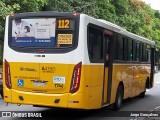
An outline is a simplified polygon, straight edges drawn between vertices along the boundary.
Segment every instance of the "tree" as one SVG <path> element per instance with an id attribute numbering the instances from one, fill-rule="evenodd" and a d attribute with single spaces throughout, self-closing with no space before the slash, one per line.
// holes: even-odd
<path id="1" fill-rule="evenodd" d="M 0 17 L 0 40 L 2 40 L 3 42 L 4 34 L 5 20 L 6 16 L 11 14 L 23 12 L 33 12 L 41 10 L 47 2 L 47 0 L 3 0 L 1 1 L 0 2 L 0 14 L 1 12 Z"/>
<path id="2" fill-rule="evenodd" d="M 0 2 L 0 14 L 1 12 L 0 17 L 0 41 L 3 41 L 4 31 L 5 19 L 7 15 L 15 13 L 14 12 L 14 10 L 19 10 L 20 6 L 18 4 L 8 5 L 7 5 L 1 1 Z"/>
<path id="3" fill-rule="evenodd" d="M 54 2 L 52 1 L 48 1 L 48 3 L 45 7 L 45 10 L 54 11 L 64 12 L 66 11 L 71 12 L 75 12 L 84 13 L 99 19 L 105 19 L 111 21 L 113 21 L 113 19 L 115 16 L 115 8 L 109 1 L 105 0 L 86 0 L 88 1 L 84 0 L 55 0 Z"/>

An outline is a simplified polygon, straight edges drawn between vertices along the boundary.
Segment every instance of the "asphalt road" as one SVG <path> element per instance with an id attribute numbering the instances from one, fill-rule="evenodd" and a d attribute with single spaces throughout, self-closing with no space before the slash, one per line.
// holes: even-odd
<path id="1" fill-rule="evenodd" d="M 132 99 L 125 100 L 123 103 L 123 105 L 120 111 L 114 111 L 109 107 L 98 110 L 84 111 L 77 110 L 73 110 L 53 108 L 49 108 L 33 107 L 30 105 L 24 105 L 18 106 L 14 104 L 8 104 L 8 106 L 7 107 L 2 98 L 0 98 L 0 111 L 17 111 L 22 114 L 22 111 L 28 111 L 32 113 L 36 111 L 38 115 L 45 119 L 47 119 L 43 117 L 52 117 L 52 119 L 57 120 L 64 119 L 91 120 L 116 120 L 160 120 L 160 76 L 160 72 L 155 74 L 155 80 L 154 87 L 151 89 L 147 90 L 145 98 L 142 98 L 136 97 Z M 0 119 L 5 120 L 16 120 L 18 119 L 21 120 L 25 118 L 16 118 L 18 117 L 12 118 L 7 118 L 1 117 Z M 149 114 L 153 116 L 151 117 L 146 117 L 145 114 Z M 137 113 L 138 115 L 143 114 L 139 117 L 135 117 Z M 27 118 L 33 120 L 33 119 L 37 119 L 39 118 L 34 118 L 30 117 L 32 118 Z M 152 117 L 155 115 L 159 115 L 158 117 Z M 133 116 L 129 116 L 132 114 L 134 114 Z"/>

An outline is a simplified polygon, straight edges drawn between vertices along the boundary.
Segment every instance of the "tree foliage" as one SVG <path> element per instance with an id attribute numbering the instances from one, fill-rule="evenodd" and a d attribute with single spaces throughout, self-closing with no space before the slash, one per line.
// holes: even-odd
<path id="1" fill-rule="evenodd" d="M 15 13 L 14 12 L 14 11 L 19 9 L 21 7 L 19 5 L 15 3 L 15 4 L 10 5 L 6 5 L 4 2 L 0 1 L 0 14 L 1 12 L 0 17 L 0 39 L 2 40 L 4 35 L 4 31 L 5 19 L 7 15 Z"/>
<path id="2" fill-rule="evenodd" d="M 129 31 L 147 38 L 155 41 L 157 49 L 160 51 L 160 12 L 155 10 L 151 9 L 151 7 L 140 0 L 1 0 L 0 3 L 0 13 L 1 11 L 0 18 L 0 39 L 3 39 L 4 31 L 5 17 L 10 14 L 16 13 L 27 12 L 48 11 L 70 12 L 75 12 L 84 13 L 94 17 L 98 19 L 104 19 L 123 27 Z"/>

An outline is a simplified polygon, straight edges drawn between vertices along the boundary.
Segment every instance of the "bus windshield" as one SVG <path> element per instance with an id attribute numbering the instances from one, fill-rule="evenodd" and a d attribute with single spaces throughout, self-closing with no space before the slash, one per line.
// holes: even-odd
<path id="1" fill-rule="evenodd" d="M 10 43 L 11 43 L 11 46 L 18 47 L 26 47 L 24 48 L 30 47 L 35 48 L 33 47 L 40 48 L 40 47 L 47 48 L 59 48 L 72 47 L 74 44 L 74 39 L 75 23 L 75 19 L 67 18 L 56 18 L 52 17 L 54 18 L 25 18 L 27 19 L 19 18 L 13 18 L 11 21 L 12 31 L 12 35 Z"/>

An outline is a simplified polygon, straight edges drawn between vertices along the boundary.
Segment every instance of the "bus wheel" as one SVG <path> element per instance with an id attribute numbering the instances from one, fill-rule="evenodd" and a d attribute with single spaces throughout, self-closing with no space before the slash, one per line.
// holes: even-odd
<path id="1" fill-rule="evenodd" d="M 145 91 L 141 93 L 140 93 L 139 97 L 142 98 L 146 97 L 145 96 L 145 92 L 147 92 Z"/>
<path id="2" fill-rule="evenodd" d="M 119 110 L 120 109 L 122 105 L 123 95 L 123 90 L 122 85 L 119 85 L 118 89 L 117 90 L 116 97 L 114 105 L 114 110 Z"/>
<path id="3" fill-rule="evenodd" d="M 144 90 L 142 93 L 140 93 L 139 97 L 142 98 L 144 98 L 145 97 L 146 89 L 148 85 L 149 81 L 147 79 L 146 84 Z"/>
<path id="4" fill-rule="evenodd" d="M 4 98 L 3 94 L 3 90 L 0 94 L 2 98 Z"/>

